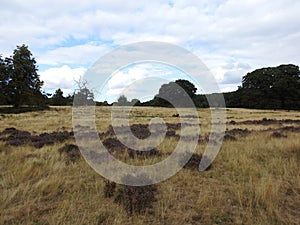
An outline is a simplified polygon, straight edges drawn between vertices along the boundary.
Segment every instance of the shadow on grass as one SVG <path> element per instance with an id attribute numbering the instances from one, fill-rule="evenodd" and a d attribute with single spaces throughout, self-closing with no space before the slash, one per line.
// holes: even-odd
<path id="1" fill-rule="evenodd" d="M 15 108 L 17 107 L 7 106 L 1 106 L 0 109 L 0 113 L 3 114 L 17 114 L 29 112 L 41 111 L 50 109 L 50 107 L 46 106 L 40 107 L 42 106 L 31 107 L 27 106 L 21 107 Z"/>

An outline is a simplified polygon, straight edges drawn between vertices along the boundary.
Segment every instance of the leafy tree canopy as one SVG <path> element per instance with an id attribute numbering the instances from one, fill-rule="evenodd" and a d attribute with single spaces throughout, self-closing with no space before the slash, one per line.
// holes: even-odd
<path id="1" fill-rule="evenodd" d="M 154 105 L 158 106 L 162 106 L 171 107 L 172 103 L 176 103 L 178 107 L 188 107 L 190 106 L 189 101 L 186 100 L 188 99 L 192 99 L 195 95 L 197 88 L 189 81 L 181 79 L 180 79 L 173 82 L 169 82 L 168 84 L 164 84 L 160 87 L 159 92 L 155 97 L 154 100 Z"/>
<path id="2" fill-rule="evenodd" d="M 19 107 L 23 105 L 35 106 L 45 106 L 45 96 L 41 93 L 41 89 L 43 82 L 41 81 L 37 72 L 38 70 L 35 59 L 32 56 L 32 54 L 26 45 L 18 46 L 13 52 L 13 56 L 5 59 L 0 58 L 0 86 L 2 92 L 2 96 L 8 104 L 12 104 L 15 107 Z"/>
<path id="3" fill-rule="evenodd" d="M 250 108 L 283 108 L 281 109 L 299 108 L 300 90 L 300 74 L 299 67 L 295 65 L 289 64 L 287 65 L 281 65 L 277 67 L 271 67 L 259 69 L 245 75 L 242 82 L 242 87 L 239 92 L 243 96 L 242 101 L 242 105 L 245 105 Z"/>

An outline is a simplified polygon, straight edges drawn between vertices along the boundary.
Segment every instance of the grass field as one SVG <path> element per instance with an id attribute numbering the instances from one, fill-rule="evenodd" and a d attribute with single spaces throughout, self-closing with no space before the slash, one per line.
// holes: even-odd
<path id="1" fill-rule="evenodd" d="M 156 185 L 155 202 L 145 212 L 129 214 L 123 204 L 115 202 L 113 198 L 106 198 L 104 192 L 107 181 L 93 170 L 80 155 L 58 150 L 69 144 L 76 144 L 72 134 L 72 107 L 52 107 L 50 110 L 17 114 L 0 114 L 0 121 L 0 178 L 0 224 L 142 224 L 164 224 L 168 225 L 201 224 L 287 224 L 300 225 L 300 111 L 227 109 L 227 131 L 220 152 L 209 170 L 200 173 L 196 167 L 184 168 L 171 178 Z M 162 108 L 143 108 L 135 107 L 130 116 L 130 124 L 145 124 L 155 117 L 159 117 L 171 124 L 177 124 L 179 120 L 174 109 Z M 177 142 L 176 135 L 181 131 L 177 129 L 156 148 L 161 155 L 148 157 L 130 158 L 127 152 L 115 155 L 121 160 L 135 164 L 151 164 L 167 157 L 173 150 Z M 111 107 L 96 107 L 96 124 L 99 129 L 108 130 Z M 202 137 L 208 134 L 211 126 L 209 109 L 198 109 Z M 196 151 L 199 156 L 203 153 L 207 142 L 200 140 Z M 40 137 L 48 137 L 45 143 Z M 109 139 L 108 135 L 102 139 Z"/>

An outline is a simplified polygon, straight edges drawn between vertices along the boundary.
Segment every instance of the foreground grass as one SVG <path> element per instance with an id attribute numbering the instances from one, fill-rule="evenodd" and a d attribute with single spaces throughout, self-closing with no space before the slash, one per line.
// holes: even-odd
<path id="1" fill-rule="evenodd" d="M 229 124 L 228 129 L 239 128 L 257 130 L 244 137 L 240 137 L 236 140 L 223 142 L 222 148 L 210 170 L 204 172 L 200 172 L 194 169 L 183 169 L 174 176 L 158 185 L 157 199 L 153 208 L 140 215 L 129 216 L 121 205 L 114 203 L 112 199 L 104 197 L 103 191 L 106 180 L 92 170 L 82 158 L 77 163 L 66 163 L 66 158 L 57 151 L 61 147 L 66 143 L 75 143 L 71 140 L 37 149 L 30 145 L 11 147 L 0 141 L 0 224 L 300 224 L 300 133 L 287 132 L 283 133 L 288 137 L 276 138 L 271 137 L 272 132 L 258 132 L 270 128 L 277 128 L 285 125 L 234 125 Z M 22 130 L 39 133 L 67 130 L 71 131 L 72 127 L 71 108 L 63 107 L 57 107 L 47 111 L 5 115 L 1 116 L 0 124 L 1 130 L 8 127 L 15 127 Z M 228 121 L 260 120 L 264 118 L 273 119 L 299 119 L 299 112 L 291 111 L 228 109 L 227 113 Z M 178 122 L 177 118 L 171 116 L 176 113 L 173 109 L 135 108 L 131 116 L 132 121 L 138 123 L 145 123 L 155 116 L 161 117 L 168 122 Z M 110 107 L 99 108 L 97 110 L 97 127 L 105 129 L 109 126 Z M 198 110 L 203 132 L 208 132 L 210 127 L 209 120 L 209 110 Z M 161 152 L 170 153 L 173 141 L 167 141 L 161 147 Z M 205 145 L 200 144 L 197 150 L 199 153 L 203 152 Z"/>

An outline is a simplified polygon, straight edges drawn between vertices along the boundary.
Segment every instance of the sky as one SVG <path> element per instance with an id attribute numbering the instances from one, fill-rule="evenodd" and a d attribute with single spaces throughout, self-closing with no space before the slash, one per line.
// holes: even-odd
<path id="1" fill-rule="evenodd" d="M 208 68 L 215 78 L 221 91 L 234 91 L 241 84 L 242 78 L 247 73 L 259 68 L 291 63 L 296 65 L 300 65 L 300 1 L 288 0 L 246 0 L 242 1 L 234 0 L 213 0 L 207 1 L 179 0 L 171 1 L 154 0 L 150 1 L 138 0 L 87 0 L 83 1 L 71 0 L 54 0 L 50 1 L 34 0 L 27 1 L 17 0 L 2 0 L 0 11 L 0 54 L 5 57 L 10 56 L 17 45 L 27 45 L 35 58 L 39 67 L 39 74 L 44 83 L 43 90 L 50 93 L 59 87 L 67 94 L 72 93 L 76 87 L 76 83 L 99 58 L 121 46 L 141 41 L 156 41 L 165 42 L 177 45 L 195 54 Z M 120 69 L 107 82 L 106 97 L 111 100 L 117 97 L 130 82 L 137 82 L 141 79 L 149 78 L 149 74 L 166 79 L 173 80 L 185 75 L 171 67 L 146 64 L 132 66 Z M 139 97 L 143 88 L 139 88 L 132 92 L 132 98 L 135 92 Z M 152 90 L 152 94 L 158 93 L 159 86 Z"/>

